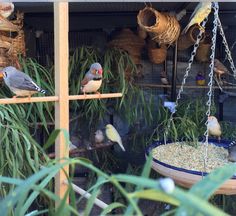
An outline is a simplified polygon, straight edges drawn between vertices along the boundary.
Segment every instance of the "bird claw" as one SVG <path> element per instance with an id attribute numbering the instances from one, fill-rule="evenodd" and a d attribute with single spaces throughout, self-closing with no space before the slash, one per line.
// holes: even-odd
<path id="1" fill-rule="evenodd" d="M 99 95 L 99 99 L 101 99 L 101 93 L 97 91 L 97 92 L 95 93 Z"/>

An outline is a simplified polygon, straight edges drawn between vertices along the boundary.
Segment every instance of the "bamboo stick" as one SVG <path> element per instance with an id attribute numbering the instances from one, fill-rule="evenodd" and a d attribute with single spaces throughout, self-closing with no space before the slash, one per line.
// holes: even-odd
<path id="1" fill-rule="evenodd" d="M 122 93 L 107 93 L 103 94 L 94 94 L 78 95 L 71 95 L 69 96 L 69 100 L 83 100 L 94 99 L 98 99 L 111 98 L 122 97 Z"/>
<path id="2" fill-rule="evenodd" d="M 27 98 L 29 97 L 25 98 L 6 98 L 0 99 L 0 104 L 15 104 L 24 103 L 41 102 L 54 102 L 59 100 L 59 97 L 57 96 L 47 96 L 45 97 L 35 97 Z"/>
<path id="3" fill-rule="evenodd" d="M 72 183 L 73 184 L 71 184 L 74 191 L 87 199 L 89 199 L 91 196 L 91 194 L 83 189 Z M 107 208 L 108 206 L 109 205 L 97 198 L 95 198 L 94 203 L 95 204 L 99 207 L 103 209 Z M 64 184 L 68 185 L 68 181 L 67 180 L 63 182 L 66 183 Z"/>

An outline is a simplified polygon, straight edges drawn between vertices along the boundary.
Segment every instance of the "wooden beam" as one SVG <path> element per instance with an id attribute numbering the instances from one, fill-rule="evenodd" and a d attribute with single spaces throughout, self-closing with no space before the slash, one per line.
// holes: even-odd
<path id="1" fill-rule="evenodd" d="M 81 100 L 96 99 L 114 98 L 118 97 L 122 97 L 122 93 L 107 93 L 105 94 L 86 94 L 85 96 L 83 95 L 71 95 L 69 96 L 69 100 Z"/>
<path id="2" fill-rule="evenodd" d="M 48 96 L 46 97 L 31 97 L 30 100 L 27 96 L 27 98 L 6 98 L 0 99 L 0 104 L 14 104 L 25 103 L 42 102 L 54 102 L 59 100 L 59 97 L 57 96 Z"/>
<path id="3" fill-rule="evenodd" d="M 68 2 L 54 2 L 54 38 L 55 72 L 55 94 L 59 97 L 59 101 L 55 103 L 55 129 L 65 129 L 69 132 L 69 114 L 68 81 L 68 57 L 69 59 L 68 50 L 68 24 L 69 20 L 68 15 Z M 56 141 L 55 150 L 56 158 L 65 158 L 69 156 L 69 146 L 66 145 L 65 139 L 62 133 L 60 133 Z M 57 175 L 55 179 L 55 193 L 61 198 L 63 198 L 67 190 L 67 185 L 62 183 L 66 180 L 66 174 L 61 170 Z M 70 172 L 67 165 L 64 169 L 66 173 Z M 66 202 L 69 202 L 68 198 Z M 60 161 L 63 162 L 63 160 Z M 58 205 L 58 203 L 55 204 Z"/>

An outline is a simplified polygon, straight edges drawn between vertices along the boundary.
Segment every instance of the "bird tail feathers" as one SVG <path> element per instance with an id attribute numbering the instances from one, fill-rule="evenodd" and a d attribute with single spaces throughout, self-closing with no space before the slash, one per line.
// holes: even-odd
<path id="1" fill-rule="evenodd" d="M 41 93 L 46 94 L 47 91 L 43 89 L 39 88 L 37 91 Z"/>
<path id="2" fill-rule="evenodd" d="M 124 152 L 125 150 L 125 149 L 121 141 L 117 143 L 119 144 L 119 145 Z"/>

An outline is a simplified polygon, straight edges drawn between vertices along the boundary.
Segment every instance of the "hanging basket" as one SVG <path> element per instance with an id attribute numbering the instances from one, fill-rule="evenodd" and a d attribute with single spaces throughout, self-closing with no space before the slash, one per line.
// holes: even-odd
<path id="1" fill-rule="evenodd" d="M 196 57 L 195 55 L 197 61 L 202 62 L 209 62 L 211 50 L 211 35 L 210 33 L 206 33 L 204 40 L 200 43 L 196 53 Z"/>
<path id="2" fill-rule="evenodd" d="M 167 48 L 165 47 L 161 47 L 159 48 L 148 48 L 148 53 L 149 59 L 152 63 L 156 64 L 160 64 L 164 62 L 167 56 Z"/>
<path id="3" fill-rule="evenodd" d="M 111 47 L 116 47 L 124 50 L 127 51 L 134 62 L 136 64 L 140 64 L 141 60 L 141 51 L 145 44 L 145 41 L 133 33 L 130 29 L 126 28 L 125 27 L 115 38 L 114 36 L 113 40 L 108 43 L 108 46 Z"/>
<path id="4" fill-rule="evenodd" d="M 15 25 L 11 22 L 9 21 L 1 15 L 0 16 L 0 31 L 10 31 L 14 32 L 19 31 L 20 28 L 16 25 Z"/>
<path id="5" fill-rule="evenodd" d="M 174 166 L 170 164 L 164 163 L 154 158 L 152 162 L 152 168 L 159 173 L 164 176 L 166 176 L 172 178 L 175 182 L 177 184 L 183 187 L 188 188 L 189 188 L 197 182 L 201 180 L 202 180 L 202 175 L 206 175 L 209 173 L 203 173 L 199 171 L 190 170 Z M 236 194 L 236 176 L 233 176 L 233 177 L 225 182 L 215 193 L 216 194 L 222 194 L 231 195 Z M 221 141 L 221 143 L 218 143 L 218 140 L 213 139 L 208 141 L 214 144 L 214 145 L 222 147 L 227 148 L 230 143 L 230 141 Z M 164 144 L 164 142 L 158 142 L 151 144 L 146 150 L 146 155 L 148 156 L 153 149 L 159 146 Z M 166 145 L 171 145 L 171 142 L 167 142 Z"/>
<path id="6" fill-rule="evenodd" d="M 178 40 L 178 50 L 184 50 L 188 48 L 194 44 L 196 42 L 197 38 L 198 35 L 200 31 L 198 25 L 194 25 L 190 27 L 186 34 L 181 35 Z M 205 37 L 205 33 L 203 33 L 201 38 L 200 43 L 204 41 Z"/>
<path id="7" fill-rule="evenodd" d="M 146 39 L 146 38 L 148 35 L 146 31 L 138 26 L 137 31 L 138 36 L 142 39 Z"/>
<path id="8" fill-rule="evenodd" d="M 140 27 L 146 31 L 150 34 L 151 38 L 160 44 L 167 44 L 171 45 L 172 44 L 178 39 L 180 32 L 180 26 L 176 18 L 166 13 L 161 13 L 154 9 L 150 7 L 145 7 L 144 9 L 139 11 L 137 18 L 137 21 Z"/>

